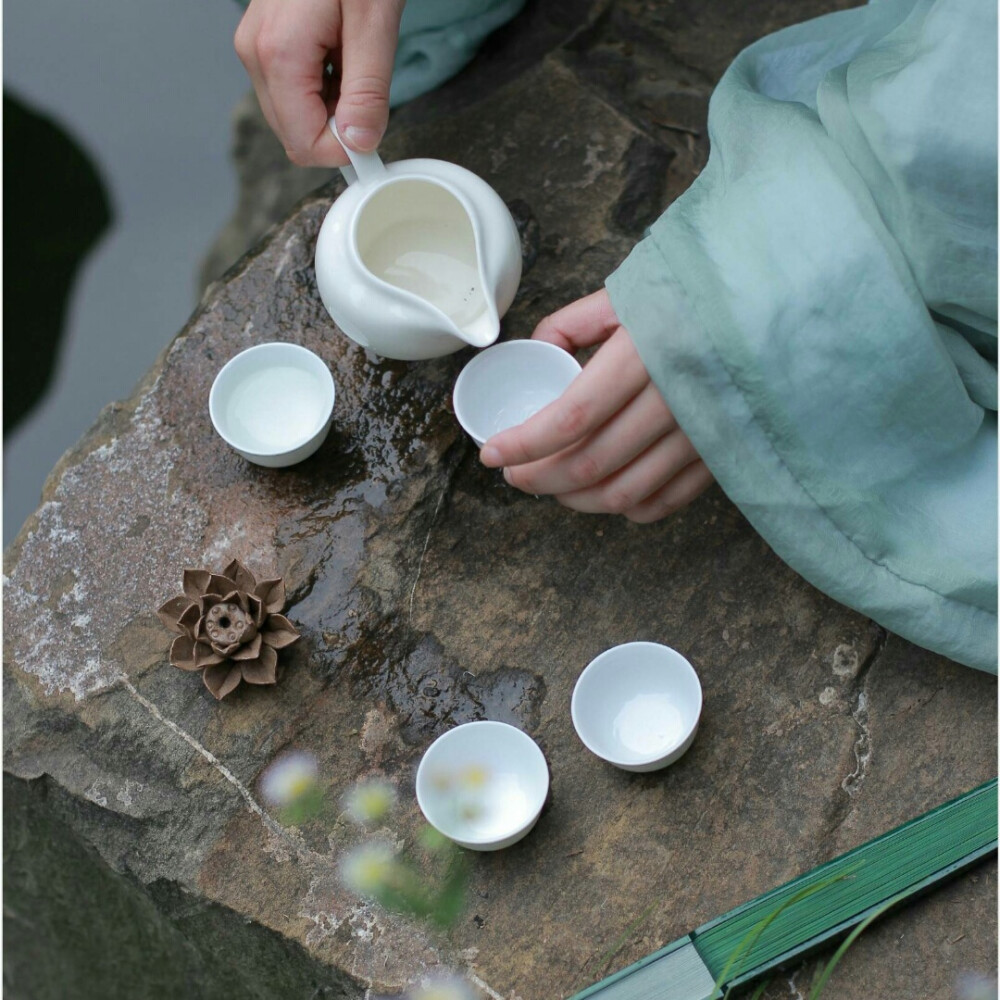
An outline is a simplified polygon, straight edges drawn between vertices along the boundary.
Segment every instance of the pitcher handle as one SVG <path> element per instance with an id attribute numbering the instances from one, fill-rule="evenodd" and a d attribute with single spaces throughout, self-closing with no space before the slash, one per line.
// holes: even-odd
<path id="1" fill-rule="evenodd" d="M 328 122 L 329 128 L 346 153 L 350 161 L 350 166 L 341 167 L 341 172 L 348 186 L 359 181 L 363 185 L 381 180 L 386 168 L 376 152 L 364 153 L 353 150 L 343 141 L 338 133 L 334 117 L 330 117 Z"/>

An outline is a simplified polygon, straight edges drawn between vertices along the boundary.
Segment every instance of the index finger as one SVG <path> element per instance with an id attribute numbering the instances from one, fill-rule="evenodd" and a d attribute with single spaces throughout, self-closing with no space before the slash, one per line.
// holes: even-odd
<path id="1" fill-rule="evenodd" d="M 324 92 L 325 68 L 328 58 L 327 49 L 297 26 L 286 40 L 285 45 L 261 71 L 279 135 L 292 162 L 300 166 L 325 165 L 342 165 L 348 161 L 345 153 L 328 128 L 329 111 Z"/>
<path id="2" fill-rule="evenodd" d="M 580 299 L 574 301 L 544 318 L 532 334 L 532 338 L 552 343 L 572 353 L 607 339 L 620 324 L 612 306 L 606 289 L 602 288 Z"/>
<path id="3" fill-rule="evenodd" d="M 486 442 L 480 452 L 480 460 L 488 467 L 515 466 L 545 458 L 574 444 L 596 430 L 638 394 L 649 380 L 648 374 L 626 330 L 620 326 L 595 355 L 560 397 L 523 423 L 495 435 Z"/>

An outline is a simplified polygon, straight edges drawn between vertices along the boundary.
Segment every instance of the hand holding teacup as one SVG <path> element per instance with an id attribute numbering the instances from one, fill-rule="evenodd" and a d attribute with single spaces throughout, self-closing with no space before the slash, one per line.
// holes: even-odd
<path id="1" fill-rule="evenodd" d="M 541 321 L 532 339 L 550 343 L 572 353 L 602 343 L 581 373 L 558 399 L 522 424 L 498 433 L 485 442 L 479 457 L 488 467 L 504 467 L 506 481 L 530 494 L 550 494 L 570 509 L 591 513 L 619 513 L 636 522 L 653 522 L 689 504 L 714 480 L 651 379 L 626 329 L 620 323 L 603 289 L 569 305 Z"/>

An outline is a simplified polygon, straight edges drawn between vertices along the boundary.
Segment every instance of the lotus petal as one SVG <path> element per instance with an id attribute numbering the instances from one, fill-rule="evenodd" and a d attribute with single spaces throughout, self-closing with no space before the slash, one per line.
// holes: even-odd
<path id="1" fill-rule="evenodd" d="M 287 618 L 279 614 L 269 614 L 261 633 L 265 644 L 279 650 L 290 645 L 300 638 L 300 633 Z"/>
<path id="2" fill-rule="evenodd" d="M 239 590 L 249 593 L 253 591 L 256 586 L 256 579 L 253 573 L 249 570 L 238 560 L 234 559 L 227 566 L 223 571 L 224 576 L 235 581 Z"/>
<path id="3" fill-rule="evenodd" d="M 235 581 L 228 577 L 217 574 L 211 574 L 208 591 L 213 594 L 224 595 L 230 594 L 237 591 L 238 587 Z"/>
<path id="4" fill-rule="evenodd" d="M 158 617 L 165 626 L 176 632 L 181 632 L 185 631 L 179 620 L 189 607 L 196 606 L 187 595 L 179 595 L 164 603 L 156 612 Z"/>
<path id="5" fill-rule="evenodd" d="M 197 627 L 202 617 L 200 608 L 198 602 L 192 602 L 178 619 L 178 624 L 186 633 L 194 638 L 197 638 Z"/>
<path id="6" fill-rule="evenodd" d="M 286 600 L 285 588 L 283 579 L 267 580 L 259 583 L 253 591 L 254 595 L 261 599 L 267 613 L 276 613 L 282 611 Z"/>
<path id="7" fill-rule="evenodd" d="M 260 654 L 262 642 L 262 637 L 259 632 L 248 642 L 244 642 L 240 648 L 230 654 L 231 659 L 235 661 L 245 661 L 257 659 Z"/>
<path id="8" fill-rule="evenodd" d="M 263 685 L 276 683 L 277 653 L 270 647 L 263 645 L 259 659 L 241 662 L 242 677 L 249 683 Z"/>
<path id="9" fill-rule="evenodd" d="M 262 625 L 267 615 L 262 601 L 257 597 L 251 594 L 248 597 L 249 613 L 258 629 Z"/>
<path id="10" fill-rule="evenodd" d="M 209 571 L 205 570 L 186 569 L 183 574 L 183 587 L 184 593 L 192 599 L 196 600 L 208 592 L 209 583 L 212 575 Z"/>
<path id="11" fill-rule="evenodd" d="M 222 662 L 226 659 L 226 655 L 222 655 L 212 646 L 201 641 L 194 643 L 194 658 L 198 668 L 208 667 Z"/>
<path id="12" fill-rule="evenodd" d="M 240 667 L 225 663 L 207 667 L 203 674 L 203 680 L 206 686 L 216 699 L 220 700 L 237 687 L 242 679 L 242 673 Z"/>
<path id="13" fill-rule="evenodd" d="M 172 642 L 169 655 L 170 663 L 181 670 L 191 671 L 199 669 L 195 656 L 195 642 L 189 635 L 179 635 Z"/>

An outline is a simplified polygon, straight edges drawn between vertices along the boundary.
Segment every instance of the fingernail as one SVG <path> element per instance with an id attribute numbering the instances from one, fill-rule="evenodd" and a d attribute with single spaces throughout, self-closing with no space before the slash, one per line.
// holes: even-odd
<path id="1" fill-rule="evenodd" d="M 480 459 L 483 464 L 489 467 L 496 467 L 502 465 L 502 457 L 498 449 L 494 446 L 487 445 L 481 449 L 480 455 Z"/>
<path id="2" fill-rule="evenodd" d="M 512 477 L 509 469 L 504 467 L 503 472 L 503 476 L 505 480 L 509 485 L 513 485 L 512 481 Z"/>
<path id="3" fill-rule="evenodd" d="M 355 126 L 347 126 L 344 131 L 345 137 L 353 147 L 360 151 L 369 152 L 376 148 L 381 138 L 381 133 L 377 130 Z"/>

